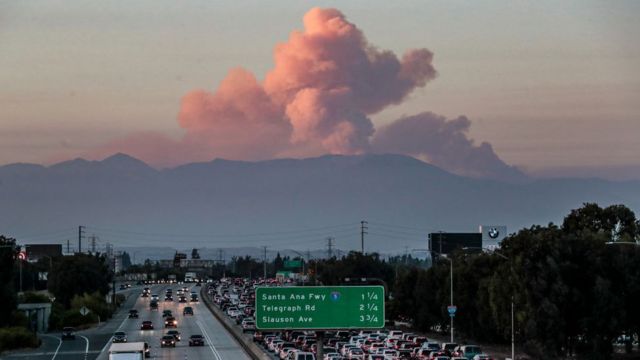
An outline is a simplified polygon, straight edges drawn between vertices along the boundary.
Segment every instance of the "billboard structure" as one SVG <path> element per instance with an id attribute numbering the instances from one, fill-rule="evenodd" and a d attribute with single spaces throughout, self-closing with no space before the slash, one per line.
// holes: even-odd
<path id="1" fill-rule="evenodd" d="M 453 233 L 439 232 L 437 233 L 431 233 L 428 235 L 429 251 L 435 253 L 443 255 L 449 254 L 453 252 L 457 249 L 465 248 L 476 249 L 482 248 L 482 233 Z"/>
<path id="2" fill-rule="evenodd" d="M 482 236 L 482 247 L 486 249 L 493 250 L 499 247 L 502 241 L 507 235 L 507 227 L 503 225 L 481 225 L 479 229 Z"/>
<path id="3" fill-rule="evenodd" d="M 42 258 L 51 258 L 55 257 L 62 256 L 62 245 L 58 244 L 28 244 L 24 245 L 26 254 L 28 260 L 32 262 L 36 262 Z"/>

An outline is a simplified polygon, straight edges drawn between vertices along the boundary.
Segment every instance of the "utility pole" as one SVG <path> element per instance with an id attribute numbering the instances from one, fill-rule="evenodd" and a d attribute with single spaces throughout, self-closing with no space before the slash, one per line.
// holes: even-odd
<path id="1" fill-rule="evenodd" d="M 78 227 L 78 253 L 81 253 L 82 251 L 82 240 L 84 236 L 84 232 L 85 226 L 82 226 L 82 225 Z"/>
<path id="2" fill-rule="evenodd" d="M 363 219 L 361 222 L 361 252 L 364 256 L 364 235 L 367 234 L 369 234 L 365 231 L 369 228 L 365 225 L 369 223 Z"/>
<path id="3" fill-rule="evenodd" d="M 113 275 L 112 284 L 113 288 L 112 299 L 112 303 L 115 309 L 116 305 L 116 257 L 114 253 L 113 260 Z"/>
<path id="4" fill-rule="evenodd" d="M 326 238 L 327 242 L 327 251 L 328 259 L 331 259 L 333 256 L 333 250 L 334 240 L 336 240 L 332 237 L 328 237 Z"/>
<path id="5" fill-rule="evenodd" d="M 96 242 L 97 238 L 95 234 L 92 234 L 91 238 L 90 236 L 91 242 L 91 250 L 92 254 L 95 254 L 96 252 Z"/>
<path id="6" fill-rule="evenodd" d="M 263 246 L 264 253 L 263 254 L 263 278 L 266 282 L 267 267 L 266 263 L 267 251 L 267 246 Z"/>

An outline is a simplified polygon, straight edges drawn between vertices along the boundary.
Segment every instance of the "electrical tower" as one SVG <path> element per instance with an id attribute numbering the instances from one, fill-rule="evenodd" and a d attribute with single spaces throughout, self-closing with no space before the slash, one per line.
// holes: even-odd
<path id="1" fill-rule="evenodd" d="M 326 238 L 327 242 L 327 251 L 328 259 L 331 259 L 333 256 L 333 248 L 335 239 L 332 237 L 328 237 Z"/>
<path id="2" fill-rule="evenodd" d="M 368 222 L 364 220 L 360 222 L 361 224 L 361 247 L 361 252 L 364 256 L 364 235 L 369 233 L 365 230 L 368 230 L 368 227 L 366 226 L 368 223 Z"/>

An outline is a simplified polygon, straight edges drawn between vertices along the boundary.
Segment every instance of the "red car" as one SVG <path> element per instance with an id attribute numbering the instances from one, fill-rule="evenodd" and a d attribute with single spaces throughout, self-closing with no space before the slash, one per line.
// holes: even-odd
<path id="1" fill-rule="evenodd" d="M 141 330 L 153 330 L 153 325 L 152 321 L 143 321 L 141 326 Z"/>

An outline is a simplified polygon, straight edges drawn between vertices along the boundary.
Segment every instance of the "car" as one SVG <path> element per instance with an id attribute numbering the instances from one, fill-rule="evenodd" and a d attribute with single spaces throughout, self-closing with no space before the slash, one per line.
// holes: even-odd
<path id="1" fill-rule="evenodd" d="M 125 284 L 121 284 L 119 288 L 119 290 L 123 290 L 127 289 L 127 286 Z"/>
<path id="2" fill-rule="evenodd" d="M 193 308 L 189 306 L 188 306 L 183 309 L 183 316 L 188 315 L 194 316 Z"/>
<path id="3" fill-rule="evenodd" d="M 247 319 L 246 319 L 242 322 L 241 326 L 243 333 L 245 332 L 254 331 L 256 330 L 256 326 L 255 321 Z"/>
<path id="4" fill-rule="evenodd" d="M 152 321 L 146 320 L 147 321 L 143 321 L 141 325 L 141 330 L 152 330 L 154 329 Z"/>
<path id="5" fill-rule="evenodd" d="M 161 347 L 175 347 L 176 345 L 176 341 L 174 337 L 170 335 L 166 335 L 161 338 Z"/>
<path id="6" fill-rule="evenodd" d="M 138 310 L 134 309 L 130 309 L 132 310 L 129 310 L 128 318 L 136 318 L 136 320 L 139 316 Z"/>
<path id="7" fill-rule="evenodd" d="M 173 301 L 173 297 L 170 295 L 166 295 L 164 299 L 165 302 L 169 302 Z"/>
<path id="8" fill-rule="evenodd" d="M 171 330 L 167 331 L 166 335 L 170 335 L 173 336 L 176 341 L 181 341 L 181 339 L 180 332 L 176 330 Z"/>
<path id="9" fill-rule="evenodd" d="M 287 360 L 315 360 L 315 354 L 308 352 L 294 351 L 289 353 Z"/>
<path id="10" fill-rule="evenodd" d="M 199 300 L 197 294 L 191 294 L 190 298 L 190 302 L 199 302 Z"/>
<path id="11" fill-rule="evenodd" d="M 112 338 L 112 342 L 115 343 L 122 343 L 127 342 L 127 336 L 125 332 L 121 331 L 116 331 L 118 332 L 115 332 Z"/>
<path id="12" fill-rule="evenodd" d="M 456 347 L 454 354 L 455 356 L 464 357 L 468 359 L 468 360 L 472 360 L 475 355 L 481 354 L 483 353 L 480 347 L 475 345 L 464 345 Z"/>
<path id="13" fill-rule="evenodd" d="M 172 316 L 167 316 L 164 323 L 165 325 L 165 327 L 177 327 L 177 320 Z"/>
<path id="14" fill-rule="evenodd" d="M 492 359 L 489 355 L 485 354 L 476 354 L 473 358 L 473 360 L 492 360 Z"/>
<path id="15" fill-rule="evenodd" d="M 75 332 L 75 328 L 71 327 L 64 327 L 61 335 L 61 339 L 64 340 L 70 339 L 72 340 L 76 338 Z"/>
<path id="16" fill-rule="evenodd" d="M 162 317 L 165 318 L 163 317 L 168 317 L 172 316 L 172 311 L 170 310 L 163 310 L 163 312 Z"/>
<path id="17" fill-rule="evenodd" d="M 179 303 L 186 303 L 187 301 L 187 300 L 186 296 L 180 296 L 179 299 Z"/>
<path id="18" fill-rule="evenodd" d="M 152 296 L 151 294 L 151 300 L 153 301 L 157 301 L 159 300 L 159 296 L 157 294 L 153 294 Z"/>
<path id="19" fill-rule="evenodd" d="M 191 335 L 189 339 L 189 346 L 204 346 L 204 338 L 203 336 L 198 334 L 193 334 L 195 335 Z"/>

